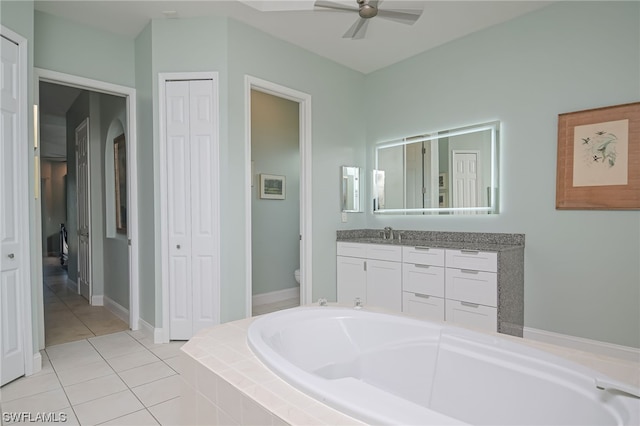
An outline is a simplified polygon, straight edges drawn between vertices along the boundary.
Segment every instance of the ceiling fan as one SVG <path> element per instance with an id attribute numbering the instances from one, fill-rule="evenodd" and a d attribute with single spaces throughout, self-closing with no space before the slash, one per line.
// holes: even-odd
<path id="1" fill-rule="evenodd" d="M 343 36 L 343 38 L 361 39 L 364 38 L 369 20 L 376 16 L 404 24 L 411 25 L 416 22 L 422 13 L 422 10 L 416 9 L 379 9 L 378 7 L 382 0 L 356 0 L 358 7 L 353 7 L 330 1 L 322 0 L 317 0 L 314 5 L 318 7 L 339 11 L 358 12 L 360 18 L 351 26 Z"/>

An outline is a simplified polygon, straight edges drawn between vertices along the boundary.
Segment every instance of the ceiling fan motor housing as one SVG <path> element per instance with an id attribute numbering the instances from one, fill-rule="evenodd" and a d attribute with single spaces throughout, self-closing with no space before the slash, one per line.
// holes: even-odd
<path id="1" fill-rule="evenodd" d="M 356 0 L 359 5 L 359 16 L 364 19 L 367 19 L 372 18 L 376 16 L 378 12 L 378 9 L 374 6 L 372 6 L 368 4 L 368 0 Z"/>

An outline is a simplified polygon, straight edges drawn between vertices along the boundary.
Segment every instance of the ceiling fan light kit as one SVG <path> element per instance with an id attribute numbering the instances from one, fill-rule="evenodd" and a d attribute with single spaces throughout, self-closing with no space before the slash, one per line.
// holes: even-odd
<path id="1" fill-rule="evenodd" d="M 414 24 L 422 14 L 422 10 L 412 9 L 379 9 L 378 7 L 382 2 L 382 0 L 356 0 L 357 7 L 346 6 L 342 4 L 331 1 L 323 0 L 317 0 L 313 6 L 336 11 L 357 12 L 360 18 L 346 31 L 342 38 L 362 39 L 365 35 L 369 18 L 370 19 L 377 16 L 381 18 L 408 25 Z"/>

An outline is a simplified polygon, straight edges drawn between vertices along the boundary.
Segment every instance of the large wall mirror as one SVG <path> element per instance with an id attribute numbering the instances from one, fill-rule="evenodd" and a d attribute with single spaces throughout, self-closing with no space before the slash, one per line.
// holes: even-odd
<path id="1" fill-rule="evenodd" d="M 375 168 L 373 174 L 373 204 L 374 214 L 483 214 L 498 213 L 498 169 L 499 121 L 454 129 L 433 132 L 378 144 L 375 153 Z"/>

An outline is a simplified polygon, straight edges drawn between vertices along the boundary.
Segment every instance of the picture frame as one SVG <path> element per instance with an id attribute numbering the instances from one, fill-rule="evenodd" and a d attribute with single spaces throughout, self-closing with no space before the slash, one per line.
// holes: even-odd
<path id="1" fill-rule="evenodd" d="M 447 188 L 447 173 L 440 173 L 439 175 L 438 186 L 439 190 L 446 190 Z"/>
<path id="2" fill-rule="evenodd" d="M 556 209 L 611 210 L 640 210 L 640 133 L 640 102 L 558 114 L 557 174 L 556 183 Z"/>
<path id="3" fill-rule="evenodd" d="M 124 133 L 114 139 L 114 167 L 115 189 L 115 211 L 116 233 L 127 234 L 127 164 L 126 139 Z"/>
<path id="4" fill-rule="evenodd" d="M 446 192 L 439 192 L 439 194 L 438 203 L 440 208 L 448 208 L 448 193 Z"/>
<path id="5" fill-rule="evenodd" d="M 284 200 L 286 195 L 286 185 L 285 176 L 278 175 L 264 174 L 260 174 L 260 198 L 265 199 Z"/>

